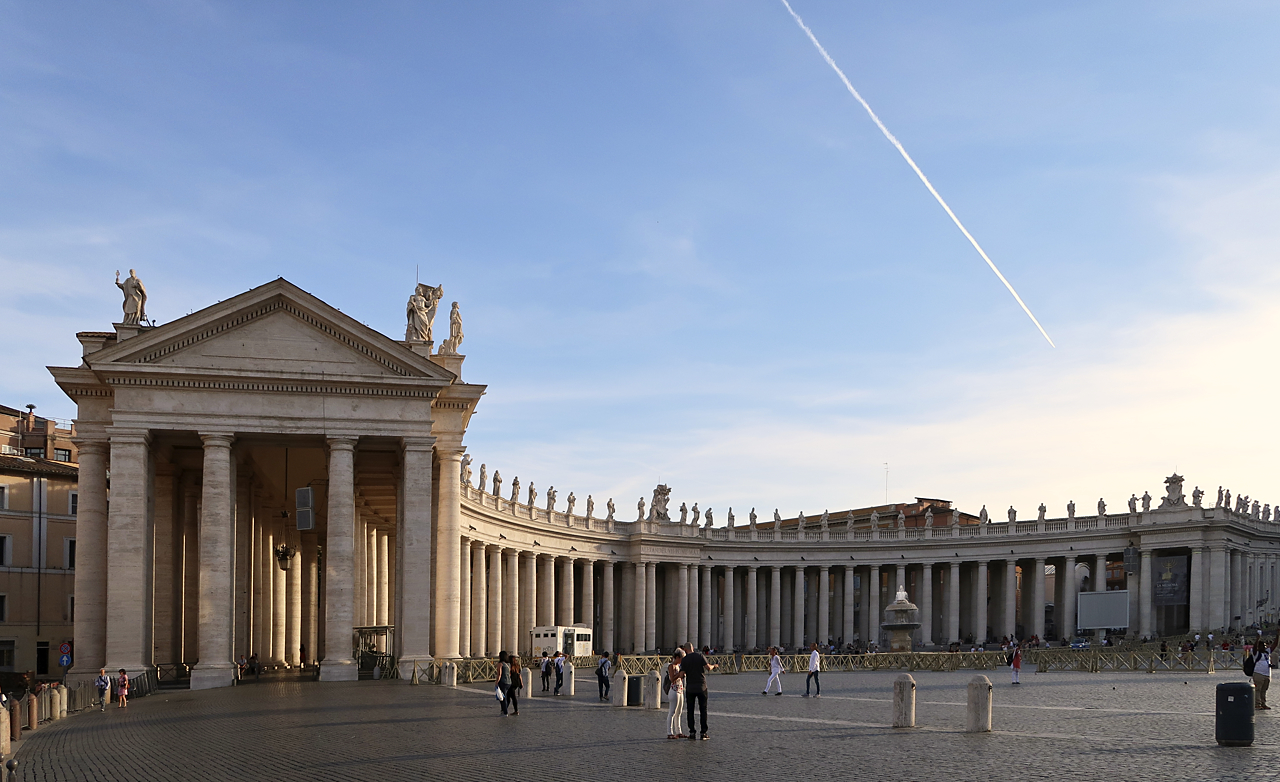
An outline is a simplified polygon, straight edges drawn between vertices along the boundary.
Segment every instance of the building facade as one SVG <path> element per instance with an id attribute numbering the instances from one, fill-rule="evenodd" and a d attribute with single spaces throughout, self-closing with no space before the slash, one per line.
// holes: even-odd
<path id="1" fill-rule="evenodd" d="M 291 665 L 318 658 L 322 680 L 355 679 L 354 641 L 365 629 L 386 631 L 403 675 L 418 661 L 529 649 L 534 626 L 583 624 L 593 627 L 599 649 L 635 652 L 664 649 L 684 641 L 726 649 L 877 640 L 880 612 L 900 587 L 922 608 L 918 643 L 934 646 L 993 637 L 1072 634 L 1078 592 L 1127 586 L 1132 620 L 1124 631 L 1133 636 L 1246 626 L 1274 611 L 1280 526 L 1247 509 L 1201 508 L 1172 476 L 1159 508 L 1128 513 L 993 523 L 934 500 L 799 518 L 716 527 L 669 518 L 666 486 L 623 521 L 609 500 L 602 515 L 590 496 L 575 513 L 575 499 L 508 483 L 482 466 L 475 482 L 464 433 L 486 387 L 462 382 L 461 319 L 437 352 L 414 296 L 406 340 L 389 339 L 281 279 L 159 327 L 117 323 L 113 332 L 81 332 L 83 364 L 50 371 L 78 407 L 80 562 L 76 571 L 75 674 L 90 676 L 101 666 L 138 671 L 163 663 L 190 662 L 194 688 L 227 685 L 240 654 Z M 311 489 L 312 508 L 298 504 L 298 489 Z"/>

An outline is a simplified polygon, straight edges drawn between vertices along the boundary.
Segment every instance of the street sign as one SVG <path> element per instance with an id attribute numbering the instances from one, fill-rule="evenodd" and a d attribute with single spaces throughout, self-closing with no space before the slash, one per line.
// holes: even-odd
<path id="1" fill-rule="evenodd" d="M 71 652 L 71 644 L 67 642 L 60 643 L 59 651 L 61 655 L 69 655 Z"/>
<path id="2" fill-rule="evenodd" d="M 62 654 L 59 659 L 59 665 L 62 667 L 69 667 L 71 664 L 71 656 L 68 654 Z"/>

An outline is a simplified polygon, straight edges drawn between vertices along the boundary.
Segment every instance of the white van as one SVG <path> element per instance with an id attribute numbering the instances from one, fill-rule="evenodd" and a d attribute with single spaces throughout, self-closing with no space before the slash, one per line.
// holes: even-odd
<path id="1" fill-rule="evenodd" d="M 592 629 L 584 625 L 574 626 L 548 626 L 536 627 L 531 631 L 533 652 L 533 657 L 540 657 L 544 651 L 550 656 L 560 651 L 572 657 L 593 655 Z"/>

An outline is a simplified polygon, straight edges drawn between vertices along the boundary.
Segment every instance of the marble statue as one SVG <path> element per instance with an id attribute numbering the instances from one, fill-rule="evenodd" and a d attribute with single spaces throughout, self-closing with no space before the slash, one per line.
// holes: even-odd
<path id="1" fill-rule="evenodd" d="M 903 511 L 899 510 L 896 520 L 896 529 L 905 529 L 905 515 Z"/>
<path id="2" fill-rule="evenodd" d="M 438 352 L 441 355 L 458 355 L 458 350 L 463 340 L 462 323 L 459 308 L 459 304 L 455 300 L 452 304 L 450 316 L 450 336 L 442 342 Z"/>
<path id="3" fill-rule="evenodd" d="M 612 522 L 616 519 L 614 518 L 616 509 L 613 498 L 609 498 L 606 505 L 607 511 L 606 521 Z"/>
<path id="4" fill-rule="evenodd" d="M 873 528 L 877 527 L 879 522 L 880 518 L 878 511 L 873 509 L 870 519 L 871 524 Z"/>
<path id="5" fill-rule="evenodd" d="M 1217 498 L 1215 508 L 1223 507 L 1224 496 L 1223 492 L 1223 488 L 1221 485 L 1218 487 Z"/>
<path id="6" fill-rule="evenodd" d="M 983 524 L 989 523 L 989 514 L 984 503 L 980 511 L 979 518 L 980 523 Z"/>
<path id="7" fill-rule="evenodd" d="M 1128 501 L 1128 506 L 1130 514 L 1137 513 L 1137 507 L 1138 499 L 1136 494 L 1132 494 Z"/>
<path id="8" fill-rule="evenodd" d="M 535 508 L 538 493 L 533 482 L 530 482 L 528 489 L 528 500 L 527 505 L 531 508 Z"/>
<path id="9" fill-rule="evenodd" d="M 1046 520 L 1047 509 L 1043 501 L 1038 508 L 1038 512 L 1037 521 L 1042 522 Z"/>
<path id="10" fill-rule="evenodd" d="M 806 519 L 805 515 L 802 510 L 798 516 L 797 530 L 803 530 L 805 527 Z"/>
<path id="11" fill-rule="evenodd" d="M 757 526 L 757 515 L 753 506 L 749 514 L 749 528 L 754 530 Z"/>
<path id="12" fill-rule="evenodd" d="M 1193 506 L 1197 508 L 1202 508 L 1202 503 L 1205 492 L 1201 490 L 1196 486 L 1192 492 Z"/>
<path id="13" fill-rule="evenodd" d="M 588 521 L 592 519 L 594 510 L 594 501 L 592 495 L 589 494 L 586 503 L 585 517 Z"/>
<path id="14" fill-rule="evenodd" d="M 443 296 L 443 286 L 431 286 L 419 283 L 416 287 L 406 306 L 407 323 L 405 341 L 432 341 L 432 333 L 433 323 L 439 301 Z"/>
<path id="15" fill-rule="evenodd" d="M 557 492 L 553 486 L 549 486 L 546 497 L 547 501 L 547 506 L 546 508 L 549 515 L 553 511 L 556 503 L 557 496 Z"/>
<path id="16" fill-rule="evenodd" d="M 908 602 L 908 594 L 904 585 L 898 585 L 895 597 L 895 602 Z"/>
<path id="17" fill-rule="evenodd" d="M 1097 514 L 1100 519 L 1106 515 L 1106 505 L 1103 498 L 1100 498 L 1098 502 L 1097 509 Z"/>
<path id="18" fill-rule="evenodd" d="M 701 512 L 698 507 L 698 504 L 695 502 L 691 509 L 692 519 L 692 524 L 696 526 L 701 516 Z"/>
<path id="19" fill-rule="evenodd" d="M 482 463 L 479 473 L 479 488 L 481 492 L 486 491 L 487 485 L 487 468 L 486 464 Z"/>
<path id="20" fill-rule="evenodd" d="M 1142 501 L 1142 512 L 1148 512 L 1151 510 L 1151 506 L 1152 498 L 1148 491 L 1144 491 L 1144 494 L 1141 499 Z"/>
<path id="21" fill-rule="evenodd" d="M 1074 519 L 1076 514 L 1076 507 L 1073 499 L 1067 503 L 1067 514 L 1069 519 Z"/>
<path id="22" fill-rule="evenodd" d="M 704 526 L 707 528 L 711 528 L 713 524 L 712 512 L 712 508 L 708 508 L 705 513 L 705 522 Z"/>
<path id="23" fill-rule="evenodd" d="M 1268 504 L 1264 504 L 1262 512 L 1262 521 L 1271 521 L 1271 507 L 1269 503 Z"/>
<path id="24" fill-rule="evenodd" d="M 1017 510 L 1011 505 L 1007 512 L 1008 521 L 1011 523 L 1016 522 Z"/>
<path id="25" fill-rule="evenodd" d="M 472 458 L 470 454 L 465 454 L 461 460 L 460 473 L 461 485 L 470 487 L 471 482 L 472 470 L 471 466 L 472 462 Z"/>
<path id="26" fill-rule="evenodd" d="M 828 529 L 829 521 L 829 511 L 825 509 L 824 510 L 820 518 L 820 526 L 821 530 L 825 531 Z"/>
<path id="27" fill-rule="evenodd" d="M 1166 489 L 1166 495 L 1163 497 L 1159 509 L 1174 508 L 1186 508 L 1186 499 L 1183 493 L 1183 477 L 1176 474 L 1174 474 L 1165 479 Z M 1144 510 L 1149 510 L 1149 499 L 1144 504 Z"/>
<path id="28" fill-rule="evenodd" d="M 727 527 L 732 529 L 735 525 L 735 518 L 731 506 L 729 506 L 727 514 Z"/>
<path id="29" fill-rule="evenodd" d="M 934 516 L 932 506 L 929 506 L 926 511 L 925 518 L 926 522 L 926 526 L 933 526 L 934 522 Z"/>
<path id="30" fill-rule="evenodd" d="M 688 519 L 688 508 L 686 503 L 682 502 L 680 509 L 680 524 L 686 524 Z"/>
<path id="31" fill-rule="evenodd" d="M 512 482 L 512 488 L 510 501 L 513 505 L 519 502 L 520 481 L 517 475 Z"/>
<path id="32" fill-rule="evenodd" d="M 123 318 L 122 323 L 126 325 L 140 325 L 146 320 L 145 307 L 147 295 L 143 282 L 136 276 L 136 271 L 130 268 L 129 275 L 124 282 L 120 282 L 120 274 L 117 269 L 115 284 L 120 288 L 124 295 L 123 306 Z"/>
<path id="33" fill-rule="evenodd" d="M 668 508 L 670 489 L 667 485 L 660 484 L 655 487 L 650 506 L 649 517 L 651 521 L 664 522 L 671 522 L 668 512 Z"/>
<path id="34" fill-rule="evenodd" d="M 773 517 L 774 523 L 776 528 L 780 527 L 782 520 L 779 511 L 776 507 L 773 513 Z"/>
<path id="35" fill-rule="evenodd" d="M 952 510 L 950 525 L 957 528 L 960 524 L 961 517 L 961 513 L 957 508 Z"/>
<path id="36" fill-rule="evenodd" d="M 645 520 L 645 501 L 643 497 L 641 497 L 638 502 L 637 506 L 638 512 L 638 517 L 637 521 L 641 522 Z"/>
<path id="37" fill-rule="evenodd" d="M 499 471 L 495 469 L 492 484 L 492 493 L 494 497 L 500 497 L 503 480 Z"/>
<path id="38" fill-rule="evenodd" d="M 1251 506 L 1251 514 L 1254 519 L 1260 519 L 1260 503 L 1254 499 Z"/>
<path id="39" fill-rule="evenodd" d="M 567 515 L 572 516 L 575 504 L 576 504 L 576 498 L 573 492 L 571 491 L 567 498 Z"/>
<path id="40" fill-rule="evenodd" d="M 1223 498 L 1222 507 L 1228 510 L 1232 509 L 1231 508 L 1231 502 L 1232 498 L 1230 489 L 1226 489 Z"/>

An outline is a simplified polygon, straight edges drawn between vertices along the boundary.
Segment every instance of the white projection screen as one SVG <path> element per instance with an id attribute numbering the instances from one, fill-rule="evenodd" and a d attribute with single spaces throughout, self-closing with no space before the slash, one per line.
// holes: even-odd
<path id="1" fill-rule="evenodd" d="M 1081 629 L 1094 629 L 1127 628 L 1129 624 L 1129 590 L 1118 590 L 1102 592 L 1078 592 L 1078 616 L 1077 627 Z"/>

